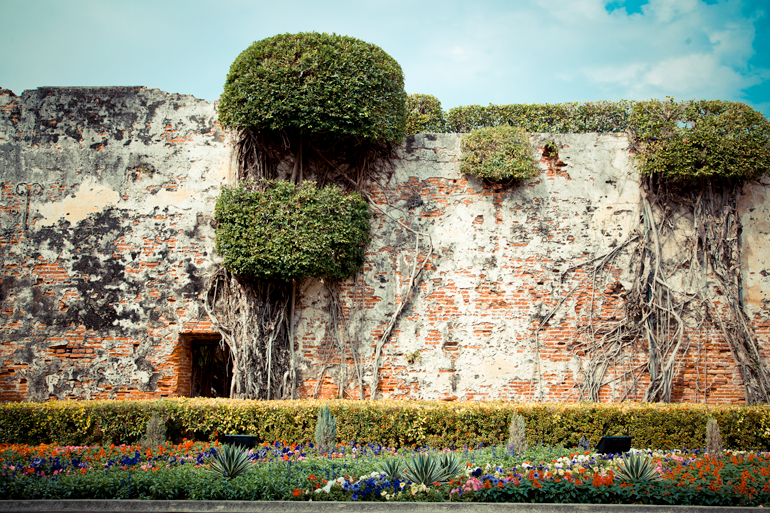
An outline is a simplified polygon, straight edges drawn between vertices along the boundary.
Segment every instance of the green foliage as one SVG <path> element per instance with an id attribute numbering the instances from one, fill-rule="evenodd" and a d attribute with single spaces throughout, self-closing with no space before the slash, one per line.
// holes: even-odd
<path id="1" fill-rule="evenodd" d="M 355 492 L 357 501 L 377 501 L 385 498 L 379 492 L 397 492 L 391 484 L 369 476 L 375 462 L 367 458 L 325 459 L 310 458 L 289 463 L 279 460 L 261 462 L 239 478 L 225 479 L 189 464 L 143 471 L 136 468 L 94 468 L 83 474 L 78 472 L 45 478 L 35 474 L 0 475 L 0 497 L 5 500 L 111 499 L 236 501 L 352 500 Z M 417 502 L 439 501 L 532 503 L 613 504 L 640 504 L 720 506 L 758 506 L 770 503 L 770 492 L 765 489 L 767 464 L 752 454 L 734 461 L 727 460 L 717 469 L 708 470 L 703 459 L 676 467 L 678 474 L 663 479 L 593 483 L 591 479 L 576 480 L 540 478 L 532 480 L 525 477 L 507 482 L 507 469 L 495 476 L 490 472 L 479 476 L 482 486 L 475 491 L 466 490 L 460 495 L 456 491 L 461 485 L 435 487 L 428 484 L 425 490 L 413 494 L 409 491 L 419 486 L 405 486 L 401 494 L 390 494 L 390 500 Z M 324 480 L 347 475 L 347 491 L 336 485 L 330 493 L 306 493 Z M 498 466 L 496 459 L 484 457 L 473 464 L 483 468 Z M 295 490 L 304 489 L 305 493 L 295 497 Z M 394 505 L 392 509 L 410 509 Z M 481 458 L 480 452 L 470 456 Z M 357 509 L 373 509 L 361 505 Z"/>
<path id="2" fill-rule="evenodd" d="M 654 467 L 650 458 L 643 454 L 639 453 L 630 453 L 624 455 L 622 460 L 619 464 L 615 474 L 621 481 L 626 482 L 652 481 L 659 480 L 660 476 Z"/>
<path id="3" fill-rule="evenodd" d="M 573 449 L 569 449 L 560 444 L 555 446 L 539 444 L 530 446 L 527 450 L 518 455 L 518 461 L 543 462 L 549 462 L 556 459 L 574 454 L 575 450 Z"/>
<path id="4" fill-rule="evenodd" d="M 402 479 L 403 475 L 402 473 L 403 467 L 403 459 L 399 457 L 391 457 L 380 461 L 375 468 L 378 472 L 386 474 L 387 478 L 391 480 Z"/>
<path id="5" fill-rule="evenodd" d="M 219 106 L 219 120 L 223 127 L 303 133 L 331 133 L 340 136 L 351 136 L 372 141 L 398 141 L 405 135 L 406 119 L 406 94 L 403 88 L 403 74 L 400 65 L 379 47 L 354 38 L 332 34 L 310 32 L 278 35 L 255 42 L 240 54 L 231 65 Z"/>
<path id="6" fill-rule="evenodd" d="M 559 153 L 558 146 L 552 141 L 547 141 L 544 146 L 543 151 L 543 156 L 551 158 L 558 158 Z"/>
<path id="7" fill-rule="evenodd" d="M 411 456 L 405 463 L 402 472 L 403 477 L 416 484 L 430 485 L 435 482 L 439 482 L 444 475 L 436 458 L 432 454 L 422 453 L 418 453 Z"/>
<path id="8" fill-rule="evenodd" d="M 235 445 L 223 444 L 213 457 L 213 460 L 205 470 L 211 474 L 229 479 L 234 479 L 248 472 L 253 467 L 253 462 L 250 458 L 248 450 Z"/>
<path id="9" fill-rule="evenodd" d="M 216 234 L 216 249 L 224 258 L 224 266 L 235 273 L 256 278 L 275 278 L 287 281 L 308 276 L 317 278 L 344 279 L 353 275 L 363 263 L 365 247 L 369 239 L 369 207 L 359 193 L 345 193 L 337 186 L 329 186 L 319 189 L 314 182 L 305 182 L 300 186 L 284 181 L 266 181 L 260 184 L 242 182 L 235 186 L 224 188 L 216 203 L 215 218 L 218 224 Z"/>
<path id="10" fill-rule="evenodd" d="M 462 464 L 455 454 L 447 453 L 439 455 L 432 453 L 416 453 L 407 460 L 401 473 L 403 479 L 408 480 L 416 484 L 429 486 L 435 483 L 444 484 L 461 474 L 463 470 Z"/>
<path id="11" fill-rule="evenodd" d="M 495 182 L 515 182 L 525 180 L 536 176 L 538 171 L 527 133 L 521 128 L 504 125 L 476 129 L 462 139 L 461 148 L 463 152 L 460 165 L 460 171 L 464 174 Z"/>
<path id="12" fill-rule="evenodd" d="M 548 104 L 530 104 L 490 105 L 486 107 L 475 105 L 457 107 L 450 109 L 446 116 L 445 130 L 449 132 L 465 133 L 480 128 L 504 125 L 517 126 L 528 132 L 557 133 L 616 132 L 624 132 L 627 128 L 632 102 L 622 100 L 614 102 L 607 101 L 599 102 Z"/>
<path id="13" fill-rule="evenodd" d="M 770 171 L 770 122 L 760 113 L 741 103 L 718 101 L 689 101 L 677 102 L 670 99 L 666 101 L 633 102 L 629 101 L 546 104 L 474 105 L 451 108 L 445 116 L 444 132 L 467 133 L 477 129 L 506 125 L 520 127 L 528 132 L 554 133 L 629 132 L 640 148 L 636 161 L 644 175 L 656 174 L 668 180 L 689 183 L 701 180 L 720 180 L 743 181 L 754 179 Z"/>
<path id="14" fill-rule="evenodd" d="M 166 441 L 166 428 L 165 423 L 158 414 L 157 412 L 152 412 L 146 426 L 145 434 L 139 442 L 143 447 L 150 448 L 156 447 Z"/>
<path id="15" fill-rule="evenodd" d="M 444 131 L 445 125 L 444 113 L 439 100 L 434 95 L 416 94 L 410 94 L 407 98 L 407 113 L 406 134 L 427 133 L 439 133 Z"/>
<path id="16" fill-rule="evenodd" d="M 315 431 L 315 442 L 320 451 L 324 453 L 332 452 L 334 448 L 336 439 L 337 427 L 336 419 L 331 412 L 327 404 L 319 409 Z"/>
<path id="17" fill-rule="evenodd" d="M 636 161 L 643 175 L 655 174 L 672 181 L 691 182 L 715 179 L 738 181 L 752 180 L 770 171 L 770 122 L 760 113 L 741 103 L 718 101 L 691 101 L 679 102 L 669 101 L 651 101 L 634 103 L 630 119 L 630 128 L 640 147 Z"/>
<path id="18" fill-rule="evenodd" d="M 718 421 L 725 448 L 748 450 L 770 448 L 770 406 L 667 404 L 605 404 L 587 403 L 565 404 L 490 402 L 449 404 L 436 402 L 382 400 L 374 402 L 336 401 L 328 405 L 337 422 L 337 439 L 362 443 L 376 442 L 389 447 L 425 446 L 458 448 L 506 444 L 512 412 L 525 418 L 529 453 L 538 445 L 576 447 L 583 436 L 595 446 L 602 436 L 631 435 L 634 448 L 672 449 L 685 447 L 703 449 L 707 418 L 712 417 Z M 74 445 L 102 443 L 136 443 L 144 433 L 144 428 L 153 412 L 166 419 L 167 437 L 171 440 L 192 439 L 213 440 L 221 433 L 255 434 L 260 442 L 288 441 L 295 443 L 313 442 L 318 409 L 326 402 L 311 400 L 281 401 L 261 401 L 194 398 L 174 398 L 161 401 L 56 401 L 41 403 L 0 403 L 0 443 L 56 443 Z"/>
<path id="19" fill-rule="evenodd" d="M 526 423 L 523 417 L 517 413 L 512 413 L 509 428 L 509 435 L 507 445 L 508 452 L 515 454 L 520 454 L 526 452 L 528 448 L 528 445 L 526 437 Z"/>
<path id="20" fill-rule="evenodd" d="M 454 479 L 463 474 L 464 470 L 463 462 L 456 453 L 445 452 L 438 455 L 438 463 L 444 474 L 444 477 L 441 483 Z"/>

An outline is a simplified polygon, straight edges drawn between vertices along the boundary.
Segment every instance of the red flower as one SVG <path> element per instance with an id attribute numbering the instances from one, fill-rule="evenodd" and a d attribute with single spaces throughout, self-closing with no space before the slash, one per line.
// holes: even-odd
<path id="1" fill-rule="evenodd" d="M 294 490 L 293 488 L 293 496 L 295 497 L 300 496 L 301 492 L 300 489 L 295 488 Z"/>

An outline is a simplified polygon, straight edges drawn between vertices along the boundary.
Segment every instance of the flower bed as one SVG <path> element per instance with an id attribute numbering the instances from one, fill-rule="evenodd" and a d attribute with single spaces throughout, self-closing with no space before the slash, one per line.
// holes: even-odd
<path id="1" fill-rule="evenodd" d="M 622 478 L 624 461 L 619 455 L 603 455 L 576 449 L 536 447 L 517 457 L 498 447 L 442 451 L 460 460 L 463 470 L 445 483 L 421 483 L 390 477 L 382 470 L 384 462 L 398 458 L 405 461 L 419 453 L 436 453 L 427 448 L 395 451 L 378 445 L 340 444 L 332 454 L 319 454 L 313 446 L 274 443 L 249 452 L 254 465 L 243 475 L 230 479 L 207 472 L 220 448 L 219 444 L 187 441 L 178 445 L 167 443 L 152 449 L 126 445 L 114 446 L 0 445 L 0 497 L 7 499 L 77 499 L 310 500 L 516 502 L 682 504 L 689 505 L 754 506 L 770 503 L 770 453 L 727 451 L 722 459 L 711 458 L 700 451 L 636 451 L 654 470 L 653 478 L 639 479 Z"/>

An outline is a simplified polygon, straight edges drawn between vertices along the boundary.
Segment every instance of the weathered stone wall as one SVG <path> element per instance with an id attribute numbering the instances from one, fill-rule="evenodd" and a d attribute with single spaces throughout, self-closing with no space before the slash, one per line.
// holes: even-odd
<path id="1" fill-rule="evenodd" d="M 189 394 L 190 354 L 179 334 L 212 330 L 197 304 L 207 268 L 211 263 L 214 232 L 209 224 L 220 185 L 229 178 L 231 154 L 217 123 L 215 106 L 205 101 L 143 88 L 58 88 L 27 91 L 19 98 L 5 90 L 0 98 L 0 163 L 2 190 L 0 217 L 2 254 L 0 377 L 0 397 L 5 400 L 63 398 L 152 397 Z"/>
<path id="2" fill-rule="evenodd" d="M 513 189 L 494 188 L 458 174 L 459 135 L 419 135 L 406 139 L 392 175 L 368 189 L 374 203 L 373 238 L 364 270 L 333 292 L 316 280 L 304 282 L 296 338 L 304 395 L 369 397 L 376 343 L 404 295 L 413 264 L 431 256 L 391 335 L 381 348 L 378 396 L 455 400 L 506 399 L 576 400 L 586 357 L 583 343 L 597 323 L 619 320 L 632 276 L 632 245 L 623 246 L 640 224 L 639 182 L 624 134 L 533 134 L 532 141 L 541 156 L 547 139 L 559 146 L 559 157 L 541 157 L 541 175 Z M 216 106 L 193 98 L 140 88 L 27 90 L 20 98 L 5 90 L 0 96 L 0 170 L 2 174 L 0 304 L 0 400 L 167 396 L 190 394 L 190 339 L 213 333 L 199 302 L 207 271 L 216 261 L 211 220 L 217 191 L 234 176 L 231 147 L 216 122 Z M 770 182 L 746 186 L 741 197 L 744 301 L 764 349 L 770 342 L 770 277 L 768 273 Z M 687 334 L 690 347 L 674 383 L 674 401 L 742 402 L 742 381 L 717 327 L 707 324 Z M 603 400 L 640 399 L 646 382 L 644 345 L 639 341 L 608 372 L 601 394 Z M 330 296 L 338 293 L 345 317 L 336 327 L 329 324 Z M 616 251 L 613 258 L 594 272 L 595 258 Z"/>

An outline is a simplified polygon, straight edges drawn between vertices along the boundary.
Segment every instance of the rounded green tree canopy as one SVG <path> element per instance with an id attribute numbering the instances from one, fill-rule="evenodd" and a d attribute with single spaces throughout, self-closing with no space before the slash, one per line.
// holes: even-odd
<path id="1" fill-rule="evenodd" d="M 406 132 L 406 96 L 401 66 L 378 46 L 347 36 L 313 32 L 278 35 L 255 42 L 240 54 L 231 65 L 219 106 L 219 122 L 226 128 L 245 128 L 255 130 L 287 131 L 295 133 L 328 133 L 341 137 L 350 136 L 371 141 L 398 141 Z"/>
<path id="2" fill-rule="evenodd" d="M 224 258 L 224 267 L 240 275 L 262 279 L 273 278 L 286 281 L 306 277 L 345 279 L 355 274 L 364 262 L 366 244 L 369 240 L 369 208 L 359 193 L 346 193 L 336 186 L 318 188 L 315 182 L 308 181 L 299 186 L 287 181 L 267 181 L 260 183 L 242 182 L 235 186 L 224 188 L 215 206 L 215 218 L 218 223 L 216 234 L 216 249 Z"/>
<path id="3" fill-rule="evenodd" d="M 693 183 L 705 180 L 747 181 L 755 179 L 770 172 L 770 123 L 763 114 L 744 104 L 735 102 L 696 100 L 680 102 L 666 101 L 634 102 L 630 120 L 632 133 L 639 144 L 639 154 L 635 160 L 643 175 L 655 174 L 673 182 Z"/>

